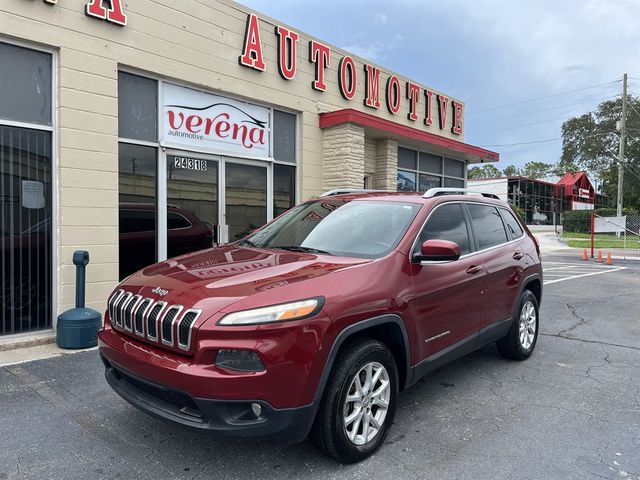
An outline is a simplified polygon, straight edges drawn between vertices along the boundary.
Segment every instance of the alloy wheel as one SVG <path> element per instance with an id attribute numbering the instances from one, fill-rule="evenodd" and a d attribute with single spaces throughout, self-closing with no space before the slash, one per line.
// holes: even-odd
<path id="1" fill-rule="evenodd" d="M 391 393 L 389 373 L 383 365 L 377 362 L 370 362 L 363 366 L 353 378 L 348 389 L 343 408 L 343 426 L 348 439 L 355 445 L 362 446 L 374 439 L 382 429 L 388 412 Z"/>
<path id="2" fill-rule="evenodd" d="M 521 346 L 525 350 L 529 350 L 533 343 L 535 337 L 537 326 L 537 316 L 535 308 L 531 301 L 528 301 L 523 304 L 520 315 L 519 326 L 519 338 Z"/>

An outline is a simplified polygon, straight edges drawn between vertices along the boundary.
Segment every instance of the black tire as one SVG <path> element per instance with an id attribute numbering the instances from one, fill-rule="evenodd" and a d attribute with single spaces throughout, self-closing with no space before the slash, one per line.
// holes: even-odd
<path id="1" fill-rule="evenodd" d="M 536 296 L 530 290 L 525 290 L 521 295 L 518 304 L 514 314 L 512 324 L 508 334 L 497 342 L 498 351 L 506 358 L 521 361 L 525 360 L 531 356 L 537 342 L 539 327 L 539 308 Z M 525 340 L 523 345 L 520 332 L 521 315 L 523 314 L 523 310 L 527 305 L 532 305 L 535 313 L 535 330 L 532 341 L 529 342 Z"/>
<path id="2" fill-rule="evenodd" d="M 399 386 L 397 368 L 393 355 L 383 343 L 367 338 L 362 338 L 343 346 L 336 359 L 312 428 L 311 439 L 324 453 L 345 464 L 355 463 L 366 458 L 377 450 L 383 443 L 394 418 Z M 389 402 L 383 422 L 374 437 L 362 445 L 357 445 L 347 436 L 344 415 L 348 408 L 345 403 L 350 388 L 354 387 L 355 377 L 369 364 L 378 364 L 383 366 L 389 378 Z M 366 404 L 373 415 L 374 409 L 381 408 L 367 402 Z M 365 428 L 360 426 L 355 429 Z M 354 428 L 355 423 L 350 426 Z M 370 390 L 375 390 L 375 386 Z"/>

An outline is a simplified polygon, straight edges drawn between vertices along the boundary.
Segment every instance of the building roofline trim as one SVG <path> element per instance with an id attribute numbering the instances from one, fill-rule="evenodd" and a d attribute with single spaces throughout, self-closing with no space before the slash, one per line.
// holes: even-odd
<path id="1" fill-rule="evenodd" d="M 331 112 L 321 113 L 319 117 L 319 125 L 322 129 L 346 123 L 351 123 L 379 130 L 403 137 L 442 147 L 450 150 L 477 158 L 479 162 L 499 162 L 499 154 L 485 149 L 462 142 L 430 133 L 369 114 L 352 109 L 343 109 Z"/>

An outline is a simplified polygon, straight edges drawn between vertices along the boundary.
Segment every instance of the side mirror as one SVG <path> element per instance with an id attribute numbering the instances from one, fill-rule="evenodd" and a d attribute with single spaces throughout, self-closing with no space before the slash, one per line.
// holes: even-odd
<path id="1" fill-rule="evenodd" d="M 461 254 L 460 246 L 453 241 L 433 239 L 424 242 L 421 247 L 421 253 L 414 255 L 414 260 L 419 262 L 426 261 L 453 261 L 458 260 Z"/>

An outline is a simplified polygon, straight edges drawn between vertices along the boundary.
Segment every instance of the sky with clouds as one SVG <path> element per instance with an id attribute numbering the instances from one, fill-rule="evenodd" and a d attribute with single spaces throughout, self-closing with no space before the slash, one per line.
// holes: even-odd
<path id="1" fill-rule="evenodd" d="M 466 104 L 465 142 L 498 151 L 501 155 L 500 168 L 513 164 L 520 167 L 529 161 L 556 162 L 561 154 L 561 126 L 564 120 L 591 110 L 602 100 L 620 94 L 622 73 L 629 72 L 631 93 L 640 94 L 640 0 L 276 0 L 239 0 L 244 4 L 294 27 L 373 61 L 384 67 L 464 100 Z"/>

